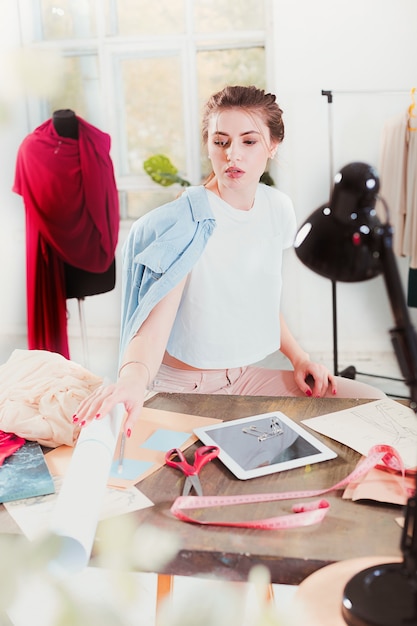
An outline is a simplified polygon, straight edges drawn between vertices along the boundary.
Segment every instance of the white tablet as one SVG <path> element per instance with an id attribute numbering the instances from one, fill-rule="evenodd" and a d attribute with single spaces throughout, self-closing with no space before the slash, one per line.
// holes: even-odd
<path id="1" fill-rule="evenodd" d="M 243 480 L 307 465 L 335 458 L 337 454 L 318 439 L 282 413 L 277 411 L 225 422 L 220 424 L 197 428 L 193 431 L 205 445 L 217 445 L 220 449 L 219 458 L 230 470 L 236 477 Z"/>

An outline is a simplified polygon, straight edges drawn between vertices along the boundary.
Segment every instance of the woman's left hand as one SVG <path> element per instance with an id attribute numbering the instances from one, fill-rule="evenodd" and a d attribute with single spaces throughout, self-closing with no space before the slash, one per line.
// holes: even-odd
<path id="1" fill-rule="evenodd" d="M 337 392 L 337 386 L 336 379 L 324 365 L 307 360 L 297 363 L 294 367 L 294 378 L 300 390 L 308 396 L 319 397 L 323 397 L 329 394 L 329 391 L 334 396 Z"/>

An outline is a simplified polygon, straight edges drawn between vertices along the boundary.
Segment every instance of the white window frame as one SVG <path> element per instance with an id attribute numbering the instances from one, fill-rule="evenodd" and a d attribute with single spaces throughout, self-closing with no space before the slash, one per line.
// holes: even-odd
<path id="1" fill-rule="evenodd" d="M 169 51 L 178 53 L 182 68 L 181 87 L 183 102 L 183 114 L 185 133 L 186 170 L 185 177 L 193 183 L 201 181 L 200 150 L 200 113 L 198 100 L 196 64 L 198 51 L 221 50 L 260 46 L 264 48 L 266 61 L 265 80 L 267 86 L 271 85 L 274 72 L 273 45 L 273 0 L 262 0 L 266 18 L 265 30 L 203 33 L 195 33 L 193 27 L 192 0 L 186 0 L 186 26 L 184 34 L 160 37 L 156 36 L 137 37 L 106 36 L 103 0 L 93 0 L 97 37 L 79 40 L 40 40 L 40 24 L 36 21 L 38 0 L 17 0 L 19 7 L 22 46 L 53 52 L 59 51 L 61 55 L 78 56 L 82 54 L 97 54 L 99 82 L 97 89 L 103 106 L 94 121 L 88 120 L 112 136 L 112 157 L 114 161 L 117 185 L 120 192 L 150 190 L 155 185 L 145 173 L 129 175 L 123 173 L 123 138 L 121 121 L 117 105 L 118 82 L 117 69 L 118 61 L 129 56 L 142 58 Z M 27 97 L 28 127 L 34 128 L 44 121 L 48 114 L 45 100 Z M 122 206 L 121 217 L 126 219 Z M 208 43 L 215 40 L 216 44 Z"/>

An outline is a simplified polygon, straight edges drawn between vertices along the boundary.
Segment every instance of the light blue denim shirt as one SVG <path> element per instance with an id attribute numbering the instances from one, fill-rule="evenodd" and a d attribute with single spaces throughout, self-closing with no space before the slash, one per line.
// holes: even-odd
<path id="1" fill-rule="evenodd" d="M 120 359 L 122 358 L 128 344 L 157 303 L 188 274 L 202 253 L 215 225 L 215 220 L 207 198 L 207 192 L 203 186 L 188 187 L 179 198 L 147 213 L 133 224 L 123 248 L 121 332 L 120 343 Z"/>

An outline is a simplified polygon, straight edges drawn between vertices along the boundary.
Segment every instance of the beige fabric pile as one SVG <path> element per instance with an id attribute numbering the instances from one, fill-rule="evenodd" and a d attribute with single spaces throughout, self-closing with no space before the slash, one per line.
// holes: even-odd
<path id="1" fill-rule="evenodd" d="M 75 362 L 68 360 L 59 354 L 40 350 L 15 350 L 4 365 L 0 365 L 0 430 L 18 435 L 28 440 L 36 441 L 42 445 L 53 447 L 63 444 L 73 446 L 78 438 L 80 426 L 73 423 L 72 418 L 82 400 L 102 384 L 102 379 Z"/>

